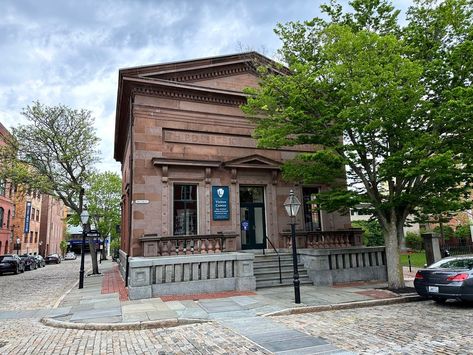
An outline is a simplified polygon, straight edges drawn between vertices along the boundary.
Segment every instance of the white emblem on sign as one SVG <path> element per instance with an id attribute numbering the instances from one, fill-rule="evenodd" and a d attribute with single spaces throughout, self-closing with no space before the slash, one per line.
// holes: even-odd
<path id="1" fill-rule="evenodd" d="M 220 188 L 218 190 L 217 188 L 217 193 L 220 198 L 222 198 L 224 194 L 224 189 Z"/>

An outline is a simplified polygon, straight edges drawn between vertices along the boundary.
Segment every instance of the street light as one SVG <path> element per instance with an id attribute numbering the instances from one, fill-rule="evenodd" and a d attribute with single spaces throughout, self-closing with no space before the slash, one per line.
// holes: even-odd
<path id="1" fill-rule="evenodd" d="M 19 255 L 20 247 L 21 249 L 20 245 L 21 241 L 19 237 L 17 237 L 16 241 L 16 245 L 17 255 Z"/>
<path id="2" fill-rule="evenodd" d="M 86 229 L 89 218 L 89 214 L 87 210 L 85 208 L 80 215 L 82 226 L 82 235 L 81 256 L 80 274 L 79 283 L 79 289 L 83 289 L 84 279 L 84 261 L 85 245 Z"/>
<path id="3" fill-rule="evenodd" d="M 295 304 L 301 304 L 300 295 L 300 284 L 298 270 L 297 252 L 296 247 L 295 218 L 299 210 L 301 203 L 294 194 L 293 190 L 290 190 L 290 193 L 287 199 L 285 200 L 284 205 L 287 213 L 291 219 L 291 236 L 292 246 L 293 268 L 293 278 L 295 298 Z"/>
<path id="4" fill-rule="evenodd" d="M 39 243 L 38 254 L 40 255 L 43 253 L 41 253 L 42 251 L 42 247 L 43 241 L 39 241 Z"/>

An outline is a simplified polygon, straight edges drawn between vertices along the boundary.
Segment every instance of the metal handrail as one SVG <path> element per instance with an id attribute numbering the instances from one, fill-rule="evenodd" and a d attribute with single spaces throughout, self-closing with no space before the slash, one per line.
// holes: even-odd
<path id="1" fill-rule="evenodd" d="M 273 244 L 267 236 L 265 235 L 264 237 L 269 243 L 277 255 L 278 257 L 279 275 L 280 280 L 280 284 L 282 284 L 282 277 L 281 264 L 280 255 L 278 251 L 276 249 Z M 265 255 L 265 249 L 263 246 L 263 255 Z"/>

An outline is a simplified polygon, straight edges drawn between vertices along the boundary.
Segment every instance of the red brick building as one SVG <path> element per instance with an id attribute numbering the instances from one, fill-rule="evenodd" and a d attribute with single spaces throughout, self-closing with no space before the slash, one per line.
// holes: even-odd
<path id="1" fill-rule="evenodd" d="M 13 225 L 12 221 L 15 214 L 14 204 L 12 200 L 13 193 L 11 184 L 8 181 L 2 180 L 0 182 L 0 255 L 5 254 L 11 252 L 13 240 L 12 234 L 13 232 Z M 5 145 L 5 138 L 9 136 L 10 134 L 6 128 L 0 123 L 0 145 Z"/>

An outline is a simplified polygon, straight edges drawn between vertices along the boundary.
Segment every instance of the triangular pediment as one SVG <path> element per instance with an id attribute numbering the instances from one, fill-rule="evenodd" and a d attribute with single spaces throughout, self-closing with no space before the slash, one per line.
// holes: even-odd
<path id="1" fill-rule="evenodd" d="M 256 68 L 261 65 L 267 65 L 276 72 L 286 73 L 287 69 L 268 58 L 256 52 L 248 52 L 239 54 L 193 60 L 124 69 L 120 71 L 125 75 L 145 79 L 156 79 L 189 84 L 199 87 L 241 92 L 245 87 L 257 87 L 259 79 Z"/>
<path id="2" fill-rule="evenodd" d="M 260 155 L 256 154 L 254 155 L 248 156 L 224 162 L 222 166 L 229 168 L 246 168 L 267 169 L 273 169 L 279 170 L 282 163 Z"/>

